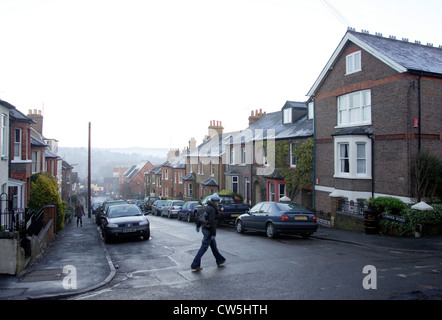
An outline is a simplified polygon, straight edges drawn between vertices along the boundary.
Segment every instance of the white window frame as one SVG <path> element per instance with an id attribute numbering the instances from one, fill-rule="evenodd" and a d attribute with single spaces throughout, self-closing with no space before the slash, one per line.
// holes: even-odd
<path id="1" fill-rule="evenodd" d="M 360 135 L 351 135 L 347 136 L 334 136 L 334 177 L 337 178 L 360 179 L 372 179 L 371 164 L 371 145 L 372 141 L 368 136 Z M 343 145 L 348 143 L 348 162 L 349 168 L 348 172 L 342 172 L 341 160 L 341 145 Z M 358 157 L 358 145 L 361 146 L 361 145 L 365 146 L 365 153 L 364 158 Z M 358 165 L 358 160 L 365 162 L 364 170 L 359 170 Z"/>
<path id="2" fill-rule="evenodd" d="M 231 189 L 232 187 L 231 191 L 234 192 L 239 193 L 239 177 L 237 176 L 232 176 L 231 179 Z M 236 187 L 236 188 L 234 187 L 235 185 Z"/>
<path id="3" fill-rule="evenodd" d="M 364 125 L 371 125 L 371 90 L 371 89 L 353 92 L 343 95 L 337 97 L 337 126 L 334 128 L 348 127 Z"/>
<path id="4" fill-rule="evenodd" d="M 287 124 L 292 123 L 292 108 L 287 108 L 283 109 L 283 124 Z"/>
<path id="5" fill-rule="evenodd" d="M 232 145 L 230 148 L 230 165 L 234 165 L 235 163 L 235 149 Z"/>
<path id="6" fill-rule="evenodd" d="M 357 51 L 347 55 L 346 58 L 346 75 L 349 75 L 357 72 L 362 71 L 361 64 L 361 50 Z"/>
<path id="7" fill-rule="evenodd" d="M 275 198 L 275 183 L 273 182 L 269 182 L 268 185 L 269 190 L 268 194 L 269 196 L 269 200 L 267 201 L 276 201 Z"/>
<path id="8" fill-rule="evenodd" d="M 0 141 L 1 149 L 0 147 L 1 157 L 3 158 L 7 157 L 8 151 L 8 134 L 7 132 L 8 128 L 7 119 L 8 119 L 6 114 L 2 114 L 1 125 L 0 137 Z"/>
<path id="9" fill-rule="evenodd" d="M 279 183 L 278 186 L 278 197 L 277 201 L 279 201 L 282 197 L 286 196 L 286 184 L 282 183 Z M 281 189 L 281 188 L 283 187 L 283 193 Z"/>
<path id="10" fill-rule="evenodd" d="M 32 150 L 32 174 L 41 172 L 40 171 L 40 156 L 41 152 L 38 150 L 34 150 L 33 152 Z"/>
<path id="11" fill-rule="evenodd" d="M 241 147 L 241 164 L 244 165 L 246 164 L 246 147 Z"/>
<path id="12" fill-rule="evenodd" d="M 15 128 L 14 131 L 14 160 L 22 160 L 22 143 L 23 139 L 22 134 L 23 133 L 21 128 Z M 17 136 L 17 132 L 19 132 L 19 141 L 16 140 Z"/>

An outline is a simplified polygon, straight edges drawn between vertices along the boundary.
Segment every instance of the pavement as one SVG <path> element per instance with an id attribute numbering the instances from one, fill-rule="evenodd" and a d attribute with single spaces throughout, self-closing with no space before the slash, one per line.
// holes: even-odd
<path id="1" fill-rule="evenodd" d="M 0 274 L 0 300 L 60 299 L 90 291 L 105 285 L 112 280 L 117 271 L 114 266 L 95 223 L 95 218 L 83 217 L 83 227 L 77 227 L 75 221 L 66 224 L 64 229 L 59 232 L 43 253 L 29 265 L 17 276 Z M 311 238 L 346 243 L 372 249 L 381 249 L 429 254 L 442 254 L 442 236 L 430 236 L 419 238 L 413 238 L 393 237 L 377 235 L 368 235 L 357 232 L 320 227 Z"/>

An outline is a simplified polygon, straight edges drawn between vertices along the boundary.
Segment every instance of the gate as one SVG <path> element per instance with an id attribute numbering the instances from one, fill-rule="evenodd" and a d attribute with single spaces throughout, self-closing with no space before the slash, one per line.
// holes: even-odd
<path id="1" fill-rule="evenodd" d="M 12 232 L 16 231 L 20 231 L 20 227 L 25 228 L 25 211 L 19 208 L 14 210 L 13 205 L 13 201 L 12 196 L 10 197 L 5 193 L 0 193 L 0 231 L 8 231 Z"/>

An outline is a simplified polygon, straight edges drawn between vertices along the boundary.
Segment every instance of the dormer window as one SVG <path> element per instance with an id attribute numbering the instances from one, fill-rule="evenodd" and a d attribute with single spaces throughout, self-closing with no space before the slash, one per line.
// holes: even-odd
<path id="1" fill-rule="evenodd" d="M 347 75 L 361 71 L 361 51 L 357 51 L 347 55 L 346 58 L 346 73 Z"/>
<path id="2" fill-rule="evenodd" d="M 283 109 L 283 124 L 293 123 L 292 122 L 292 108 L 285 108 L 287 109 Z"/>

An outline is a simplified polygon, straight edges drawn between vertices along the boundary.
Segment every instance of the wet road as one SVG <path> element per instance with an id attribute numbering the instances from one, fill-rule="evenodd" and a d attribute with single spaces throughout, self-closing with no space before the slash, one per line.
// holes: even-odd
<path id="1" fill-rule="evenodd" d="M 105 245 L 114 263 L 118 267 L 117 274 L 111 282 L 102 288 L 71 298 L 75 299 L 106 300 L 114 299 L 135 300 L 140 299 L 197 300 L 246 300 L 339 299 L 387 299 L 405 297 L 414 291 L 423 291 L 441 288 L 442 278 L 442 263 L 440 255 L 404 252 L 399 250 L 373 249 L 351 244 L 314 238 L 306 239 L 299 237 L 283 236 L 274 240 L 266 238 L 263 234 L 252 233 L 238 234 L 232 227 L 219 227 L 217 237 L 218 247 L 227 261 L 224 267 L 218 268 L 209 248 L 202 260 L 203 271 L 191 272 L 190 265 L 201 244 L 202 234 L 195 231 L 195 224 L 148 215 L 151 225 L 151 240 L 134 239 L 118 241 Z"/>

